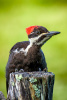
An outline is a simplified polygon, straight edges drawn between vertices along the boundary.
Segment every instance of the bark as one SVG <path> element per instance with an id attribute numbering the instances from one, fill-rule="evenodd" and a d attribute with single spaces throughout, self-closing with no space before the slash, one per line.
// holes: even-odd
<path id="1" fill-rule="evenodd" d="M 2 92 L 0 90 L 0 100 L 6 100 Z"/>
<path id="2" fill-rule="evenodd" d="M 48 72 L 40 71 L 38 72 L 29 72 L 17 73 L 19 72 L 11 73 L 10 76 L 9 87 L 8 91 L 7 100 L 52 100 L 53 92 L 53 88 L 55 75 L 51 72 Z"/>

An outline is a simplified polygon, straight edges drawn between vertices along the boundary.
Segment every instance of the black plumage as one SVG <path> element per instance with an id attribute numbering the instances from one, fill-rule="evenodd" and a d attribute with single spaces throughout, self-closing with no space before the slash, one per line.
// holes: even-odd
<path id="1" fill-rule="evenodd" d="M 17 53 L 13 52 L 16 48 L 18 51 L 22 48 L 27 49 L 25 48 L 29 45 L 29 41 L 24 41 L 26 42 L 20 42 L 14 45 L 10 51 L 9 59 L 6 67 L 6 81 L 7 83 L 6 84 L 8 89 L 9 74 L 12 72 L 15 72 L 15 69 L 18 69 L 19 72 L 20 69 L 24 69 L 24 71 L 29 72 L 35 71 L 39 71 L 39 69 L 44 70 L 42 69 L 47 68 L 45 59 L 44 55 L 42 51 L 38 46 L 32 45 L 32 46 L 27 53 L 27 56 L 25 56 L 23 52 Z"/>
<path id="2" fill-rule="evenodd" d="M 48 39 L 51 39 L 49 38 L 53 36 L 52 35 L 56 34 L 58 32 L 51 33 L 45 28 L 41 26 L 32 26 L 28 28 L 27 27 L 27 32 L 29 40 L 30 41 L 19 42 L 17 43 L 11 48 L 9 57 L 8 62 L 6 66 L 6 84 L 7 90 L 8 92 L 9 78 L 10 73 L 15 72 L 15 69 L 18 69 L 18 72 L 21 68 L 22 69 L 27 72 L 37 71 L 41 70 L 41 71 L 45 69 L 46 72 L 47 70 L 47 65 L 45 59 L 44 53 L 42 52 L 41 47 Z"/>

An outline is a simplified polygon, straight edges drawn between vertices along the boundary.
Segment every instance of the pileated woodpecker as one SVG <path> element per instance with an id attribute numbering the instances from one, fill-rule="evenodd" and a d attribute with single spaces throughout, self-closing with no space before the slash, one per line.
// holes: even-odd
<path id="1" fill-rule="evenodd" d="M 18 69 L 18 72 L 21 68 L 22 69 L 27 72 L 37 71 L 41 70 L 42 72 L 45 68 L 46 73 L 47 71 L 47 65 L 46 63 L 44 54 L 41 49 L 41 46 L 54 35 L 61 33 L 59 32 L 55 32 L 51 31 L 53 32 L 48 31 L 45 27 L 41 26 L 31 26 L 27 28 L 26 27 L 27 36 L 28 34 L 29 41 L 19 42 L 17 43 L 11 48 L 8 62 L 6 68 L 6 80 L 7 92 L 8 90 L 9 79 L 9 75 L 11 72 L 15 72 L 15 69 Z"/>

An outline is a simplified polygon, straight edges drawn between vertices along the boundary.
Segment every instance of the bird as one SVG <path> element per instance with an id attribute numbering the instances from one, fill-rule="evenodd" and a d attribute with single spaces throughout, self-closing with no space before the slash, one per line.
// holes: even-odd
<path id="1" fill-rule="evenodd" d="M 37 71 L 41 71 L 45 70 L 43 71 L 48 72 L 47 64 L 45 58 L 45 56 L 42 50 L 41 49 L 41 48 L 51 37 L 60 33 L 61 32 L 55 31 L 48 31 L 45 27 L 36 25 L 34 26 L 30 26 L 26 28 L 26 31 L 29 41 L 24 41 L 16 43 L 10 50 L 9 58 L 6 66 L 6 85 L 7 91 L 8 93 L 9 81 L 9 77 L 10 73 L 15 72 L 16 68 L 19 72 L 22 68 L 24 72 L 30 72 Z"/>

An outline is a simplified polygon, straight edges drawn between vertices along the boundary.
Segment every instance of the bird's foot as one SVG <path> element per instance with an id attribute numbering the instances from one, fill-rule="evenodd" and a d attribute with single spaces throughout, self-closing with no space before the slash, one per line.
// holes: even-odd
<path id="1" fill-rule="evenodd" d="M 24 72 L 24 70 L 22 69 L 20 69 L 19 72 L 20 73 Z"/>
<path id="2" fill-rule="evenodd" d="M 15 72 L 18 72 L 21 73 L 25 71 L 23 69 L 17 70 L 19 69 L 15 68 Z"/>
<path id="3" fill-rule="evenodd" d="M 39 71 L 41 71 L 41 68 L 39 68 Z"/>
<path id="4" fill-rule="evenodd" d="M 18 70 L 19 69 L 15 68 L 15 72 L 18 72 Z"/>
<path id="5" fill-rule="evenodd" d="M 48 69 L 46 68 L 44 68 L 43 71 L 48 72 Z"/>

